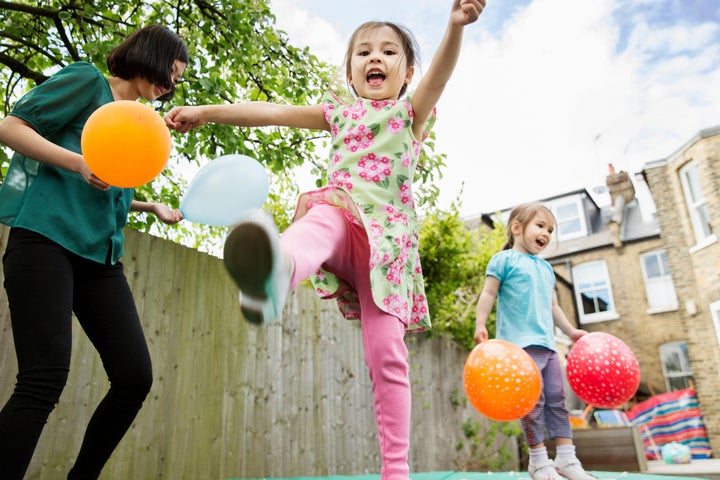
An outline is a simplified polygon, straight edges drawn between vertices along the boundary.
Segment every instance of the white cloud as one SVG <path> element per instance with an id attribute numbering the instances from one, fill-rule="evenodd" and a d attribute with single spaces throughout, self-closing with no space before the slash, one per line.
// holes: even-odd
<path id="1" fill-rule="evenodd" d="M 689 53 L 694 54 L 706 48 L 717 49 L 716 40 L 720 28 L 717 24 L 709 23 L 694 25 L 684 22 L 663 29 L 653 28 L 644 21 L 640 21 L 634 28 L 629 40 L 629 48 L 641 53 L 652 55 L 664 54 L 669 55 L 685 54 Z"/>
<path id="2" fill-rule="evenodd" d="M 271 4 L 279 26 L 288 33 L 292 41 L 301 46 L 310 46 L 313 54 L 324 60 L 337 63 L 341 61 L 344 54 L 346 40 L 337 29 L 327 20 L 311 14 L 302 8 L 302 2 L 286 0 L 272 0 Z"/>
<path id="3" fill-rule="evenodd" d="M 455 188 L 460 179 L 465 179 L 464 212 L 486 211 L 583 187 L 588 173 L 593 174 L 598 184 L 602 182 L 607 168 L 600 147 L 603 134 L 622 117 L 622 110 L 607 107 L 624 101 L 628 95 L 624 80 L 609 85 L 604 74 L 613 70 L 612 78 L 628 77 L 627 66 L 613 63 L 609 40 L 616 35 L 606 18 L 609 2 L 569 2 L 557 0 L 537 0 L 505 25 L 501 38 L 466 44 L 459 66 L 438 108 L 443 118 L 453 119 L 438 123 L 438 146 L 448 153 L 450 170 L 459 174 L 448 174 L 448 194 L 455 193 L 450 179 L 455 179 Z M 589 117 L 584 114 L 591 108 L 599 109 L 599 114 Z"/>

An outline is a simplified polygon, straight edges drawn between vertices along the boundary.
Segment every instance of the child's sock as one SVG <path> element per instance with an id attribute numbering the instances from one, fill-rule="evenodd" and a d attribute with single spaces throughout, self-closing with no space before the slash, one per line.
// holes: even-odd
<path id="1" fill-rule="evenodd" d="M 557 457 L 562 458 L 572 458 L 576 456 L 576 450 L 575 445 L 571 444 L 569 445 L 561 445 L 556 448 Z"/>
<path id="2" fill-rule="evenodd" d="M 546 447 L 540 447 L 542 448 L 529 449 L 529 463 L 534 465 L 538 465 L 548 460 L 548 455 Z"/>

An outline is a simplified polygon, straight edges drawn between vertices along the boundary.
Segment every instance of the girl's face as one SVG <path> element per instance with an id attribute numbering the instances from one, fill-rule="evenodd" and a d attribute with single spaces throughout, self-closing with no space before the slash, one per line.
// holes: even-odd
<path id="1" fill-rule="evenodd" d="M 400 39 L 395 31 L 386 25 L 379 28 L 369 28 L 358 33 L 353 46 L 351 58 L 351 71 L 347 81 L 355 90 L 358 96 L 374 100 L 396 100 L 403 85 L 411 82 L 414 71 L 414 67 L 407 68 L 405 53 L 402 48 Z"/>
<path id="2" fill-rule="evenodd" d="M 151 102 L 170 92 L 170 89 L 155 85 L 149 81 L 143 78 L 137 77 L 135 80 L 139 95 L 146 100 L 151 101 Z M 177 84 L 180 80 L 188 64 L 175 59 L 172 69 L 171 74 L 173 84 Z"/>
<path id="3" fill-rule="evenodd" d="M 524 228 L 518 221 L 514 221 L 511 226 L 511 230 L 514 240 L 513 249 L 527 254 L 536 255 L 543 251 L 550 243 L 555 224 L 553 216 L 548 212 L 544 210 L 539 210 Z"/>

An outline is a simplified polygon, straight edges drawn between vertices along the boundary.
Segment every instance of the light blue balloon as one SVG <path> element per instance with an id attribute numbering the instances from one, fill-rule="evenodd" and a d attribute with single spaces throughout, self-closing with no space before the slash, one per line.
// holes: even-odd
<path id="1" fill-rule="evenodd" d="M 266 201 L 269 190 L 269 182 L 266 170 L 256 159 L 243 155 L 231 154 L 218 157 L 203 166 L 194 177 L 180 203 L 180 210 L 185 219 L 198 223 L 221 226 L 233 225 L 250 212 L 259 210 Z"/>

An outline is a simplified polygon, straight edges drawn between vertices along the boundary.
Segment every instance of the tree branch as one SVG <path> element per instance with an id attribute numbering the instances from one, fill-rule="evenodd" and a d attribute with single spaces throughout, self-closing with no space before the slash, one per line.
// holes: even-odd
<path id="1" fill-rule="evenodd" d="M 3 64 L 9 67 L 12 71 L 17 73 L 23 77 L 34 80 L 37 85 L 42 83 L 50 77 L 34 71 L 30 69 L 24 64 L 9 56 L 3 53 L 0 53 L 0 64 Z"/>
<path id="2" fill-rule="evenodd" d="M 57 10 L 53 10 L 39 7 L 35 7 L 30 5 L 17 3 L 12 2 L 0 1 L 0 9 L 16 11 L 20 12 L 29 13 L 33 15 L 49 17 L 53 17 L 57 15 Z"/>
<path id="3" fill-rule="evenodd" d="M 58 15 L 52 18 L 56 28 L 63 42 L 63 43 L 71 57 L 75 61 L 79 61 L 80 57 L 77 50 L 74 45 L 68 37 L 63 24 Z"/>
<path id="4" fill-rule="evenodd" d="M 4 37 L 26 46 L 31 49 L 37 51 L 43 55 L 48 58 L 54 63 L 58 65 L 63 65 L 64 61 L 60 58 L 54 55 L 50 51 L 41 48 L 35 43 L 30 42 L 23 38 L 12 35 L 5 32 L 0 32 L 0 36 Z"/>

